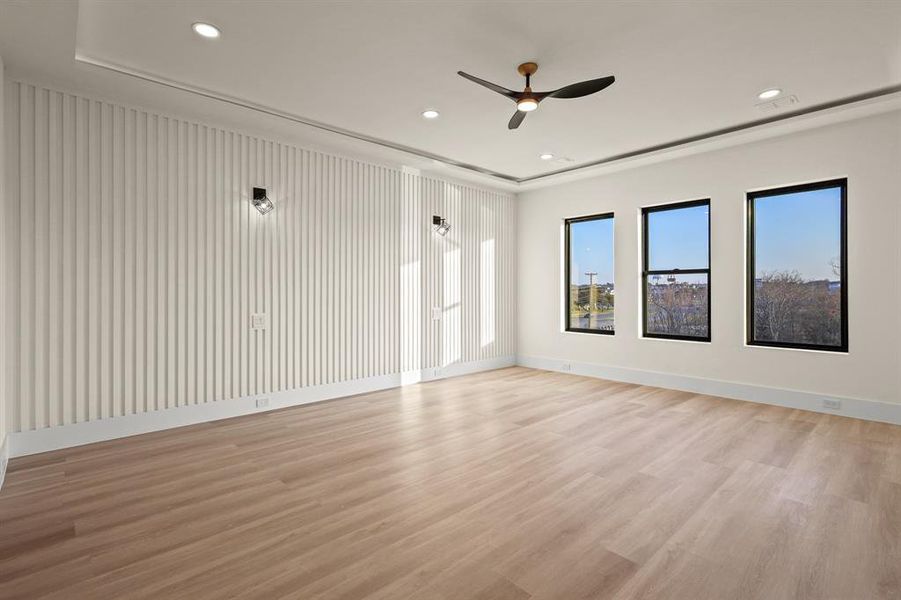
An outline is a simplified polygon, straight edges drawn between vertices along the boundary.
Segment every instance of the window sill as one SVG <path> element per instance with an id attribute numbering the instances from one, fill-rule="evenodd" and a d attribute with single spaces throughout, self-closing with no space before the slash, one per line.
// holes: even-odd
<path id="1" fill-rule="evenodd" d="M 605 332 L 607 331 L 590 331 L 568 330 L 565 329 L 560 332 L 566 334 L 581 335 L 585 335 L 599 337 L 608 337 L 612 338 L 615 337 L 615 331 Z"/>
<path id="2" fill-rule="evenodd" d="M 694 343 L 709 344 L 713 341 L 710 339 L 701 339 L 683 338 L 661 337 L 655 337 L 639 334 L 639 340 L 645 340 L 661 342 L 677 342 L 681 343 L 683 342 Z"/>
<path id="3" fill-rule="evenodd" d="M 750 344 L 746 342 L 743 345 L 744 348 L 758 350 L 756 349 L 771 350 L 793 352 L 801 352 L 835 356 L 849 356 L 850 351 L 841 349 L 831 350 L 804 348 L 787 347 Z"/>

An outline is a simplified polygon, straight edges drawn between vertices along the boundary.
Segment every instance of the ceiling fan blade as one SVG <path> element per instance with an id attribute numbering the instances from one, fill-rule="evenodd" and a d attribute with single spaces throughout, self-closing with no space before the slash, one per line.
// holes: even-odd
<path id="1" fill-rule="evenodd" d="M 611 75 L 606 77 L 581 82 L 569 85 L 552 92 L 546 93 L 546 97 L 566 99 L 583 97 L 600 91 L 611 85 L 615 81 L 615 77 Z"/>
<path id="2" fill-rule="evenodd" d="M 514 113 L 508 124 L 508 130 L 517 129 L 523 121 L 527 113 L 519 110 Z"/>
<path id="3" fill-rule="evenodd" d="M 462 71 L 458 71 L 458 75 L 498 93 L 512 99 L 516 99 L 518 97 L 519 93 L 487 81 L 466 73 Z"/>

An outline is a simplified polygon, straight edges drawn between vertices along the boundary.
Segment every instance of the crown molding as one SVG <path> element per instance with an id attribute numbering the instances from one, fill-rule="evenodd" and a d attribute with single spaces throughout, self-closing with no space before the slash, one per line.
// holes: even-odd
<path id="1" fill-rule="evenodd" d="M 401 154 L 416 160 L 417 164 L 425 163 L 433 170 L 457 175 L 466 179 L 472 180 L 474 176 L 488 184 L 508 191 L 517 187 L 519 181 L 516 177 L 494 171 L 423 150 L 345 129 L 285 111 L 212 90 L 180 82 L 137 69 L 92 57 L 77 50 L 74 57 L 77 62 L 132 77 L 163 86 L 271 116 L 369 145 Z"/>
<path id="2" fill-rule="evenodd" d="M 858 95 L 758 120 L 608 157 L 540 175 L 517 179 L 517 191 L 526 191 L 594 177 L 608 173 L 743 144 L 884 113 L 901 110 L 901 84 Z"/>
<path id="3" fill-rule="evenodd" d="M 75 60 L 81 63 L 111 71 L 289 121 L 361 143 L 371 149 L 387 150 L 413 161 L 415 167 L 486 184 L 511 192 L 527 191 L 602 175 L 608 173 L 732 146 L 901 109 L 901 85 L 896 85 L 760 119 L 606 157 L 530 177 L 517 177 L 408 146 L 345 129 L 288 112 L 211 90 L 169 79 L 126 66 L 107 61 L 76 51 Z"/>

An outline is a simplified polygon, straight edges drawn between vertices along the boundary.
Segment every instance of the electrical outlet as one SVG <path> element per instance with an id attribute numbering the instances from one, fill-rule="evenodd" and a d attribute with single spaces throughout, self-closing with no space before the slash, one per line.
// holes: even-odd
<path id="1" fill-rule="evenodd" d="M 257 408 L 265 408 L 269 406 L 269 399 L 267 398 L 258 398 L 255 400 L 255 404 Z"/>
<path id="2" fill-rule="evenodd" d="M 435 307 L 432 307 L 432 320 L 440 320 L 442 315 L 441 307 L 437 306 L 433 306 Z"/>
<path id="3" fill-rule="evenodd" d="M 251 328 L 254 330 L 265 330 L 268 325 L 268 321 L 266 313 L 258 313 L 251 315 Z"/>
<path id="4" fill-rule="evenodd" d="M 841 410 L 841 400 L 835 399 L 823 399 L 823 407 L 827 409 L 834 410 Z"/>
<path id="5" fill-rule="evenodd" d="M 566 371 L 571 371 L 572 369 L 572 365 L 569 363 L 563 363 L 561 366 L 561 370 Z"/>

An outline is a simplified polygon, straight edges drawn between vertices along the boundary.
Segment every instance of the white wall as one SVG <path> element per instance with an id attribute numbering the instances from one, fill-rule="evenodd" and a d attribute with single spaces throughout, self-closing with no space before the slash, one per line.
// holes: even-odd
<path id="1" fill-rule="evenodd" d="M 899 193 L 901 182 L 901 113 L 896 112 L 619 172 L 595 178 L 523 193 L 519 201 L 519 321 L 518 352 L 523 363 L 559 367 L 568 362 L 600 366 L 638 380 L 642 373 L 663 373 L 678 377 L 707 379 L 899 404 L 899 304 L 899 252 Z M 744 345 L 745 197 L 746 190 L 847 176 L 849 181 L 849 354 L 841 354 L 752 347 Z M 639 220 L 641 206 L 711 197 L 712 343 L 652 340 L 640 338 L 640 253 Z M 615 211 L 616 336 L 563 333 L 561 234 L 564 217 Z M 647 376 L 648 381 L 674 382 L 678 379 Z"/>
<path id="2" fill-rule="evenodd" d="M 4 209 L 2 236 L 12 244 L 12 272 L 4 287 L 14 327 L 10 337 L 15 352 L 4 372 L 13 374 L 9 426 L 14 433 L 57 426 L 446 366 L 515 355 L 515 203 L 512 195 L 422 176 L 399 169 L 329 155 L 241 133 L 9 80 L 6 87 L 8 201 Z M 263 217 L 250 205 L 251 186 L 266 186 L 277 209 Z M 447 216 L 453 227 L 445 239 L 431 232 L 431 214 Z M 252 313 L 267 313 L 270 327 L 264 332 L 249 329 Z M 430 319 L 433 305 L 441 308 L 441 321 Z"/>
<path id="3" fill-rule="evenodd" d="M 37 439 L 29 451 L 149 429 L 120 420 L 179 406 L 187 418 L 161 421 L 170 424 L 206 418 L 203 406 L 224 406 L 226 400 L 365 381 L 394 382 L 387 375 L 480 363 L 519 354 L 524 364 L 585 364 L 611 368 L 610 374 L 663 374 L 899 404 L 899 211 L 898 204 L 901 114 L 888 114 L 638 168 L 514 196 L 325 153 L 140 109 L 7 80 L 4 91 L 6 192 L 0 225 L 7 267 L 0 296 L 8 330 L 4 332 L 5 412 L 7 431 L 38 433 L 46 427 L 106 424 L 103 434 Z M 844 355 L 744 347 L 744 191 L 840 176 L 849 177 L 850 354 Z M 712 198 L 712 344 L 639 339 L 639 208 L 644 205 L 706 197 Z M 565 217 L 613 210 L 616 214 L 617 335 L 610 337 L 561 332 L 561 222 Z M 259 216 L 248 202 L 252 185 L 267 186 L 278 207 L 270 216 Z M 448 217 L 453 226 L 447 239 L 434 236 L 428 223 L 433 212 Z M 250 314 L 267 312 L 270 326 L 264 333 L 250 330 Z M 431 306 L 441 306 L 442 321 L 431 321 Z"/>
<path id="4" fill-rule="evenodd" d="M 7 361 L 8 353 L 10 315 L 7 309 L 7 294 L 0 292 L 0 484 L 2 484 L 6 468 L 7 452 L 7 400 L 9 392 L 7 386 L 10 374 Z M 0 232 L 6 232 L 10 218 L 7 213 L 8 206 L 5 193 L 4 156 L 6 145 L 6 139 L 4 134 L 5 100 L 4 88 L 5 82 L 3 60 L 0 56 Z M 7 262 L 9 254 L 9 241 L 5 236 L 0 238 L 0 289 L 8 287 L 10 283 L 8 275 Z"/>

